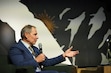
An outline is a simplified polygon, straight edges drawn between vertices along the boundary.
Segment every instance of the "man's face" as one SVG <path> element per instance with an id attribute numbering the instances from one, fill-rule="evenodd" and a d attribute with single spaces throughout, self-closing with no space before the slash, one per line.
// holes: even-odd
<path id="1" fill-rule="evenodd" d="M 34 45 L 36 42 L 38 38 L 37 33 L 37 32 L 36 28 L 32 27 L 32 29 L 31 33 L 26 33 L 27 40 L 26 38 L 27 42 L 31 45 Z"/>

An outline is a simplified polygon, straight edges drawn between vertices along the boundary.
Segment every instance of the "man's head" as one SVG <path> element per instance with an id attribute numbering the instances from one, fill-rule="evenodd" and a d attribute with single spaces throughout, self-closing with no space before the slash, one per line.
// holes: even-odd
<path id="1" fill-rule="evenodd" d="M 37 33 L 36 27 L 31 25 L 27 25 L 23 27 L 21 31 L 21 36 L 22 40 L 23 40 L 28 43 L 28 44 L 33 45 L 35 44 L 38 38 Z"/>

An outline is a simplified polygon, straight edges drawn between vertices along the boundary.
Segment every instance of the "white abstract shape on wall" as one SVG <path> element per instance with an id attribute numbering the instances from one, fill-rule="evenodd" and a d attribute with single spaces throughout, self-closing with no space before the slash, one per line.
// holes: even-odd
<path id="1" fill-rule="evenodd" d="M 61 20 L 64 14 L 70 10 L 72 8 L 67 8 L 63 10 L 62 13 L 61 12 L 59 16 L 60 20 Z"/>
<path id="2" fill-rule="evenodd" d="M 104 54 L 102 52 L 101 54 L 102 58 L 101 65 L 105 65 L 106 64 L 107 65 L 108 64 L 108 60 Z"/>
<path id="3" fill-rule="evenodd" d="M 111 29 L 109 29 L 106 34 L 105 34 L 101 43 L 99 44 L 98 49 L 100 49 L 104 44 L 109 35 L 111 35 Z M 107 48 L 106 47 L 106 49 L 107 49 Z"/>
<path id="4" fill-rule="evenodd" d="M 104 12 L 104 10 L 102 6 L 101 9 L 100 7 L 96 14 L 91 14 L 91 16 L 95 16 L 90 20 L 89 25 L 93 25 L 92 26 L 90 30 L 90 34 L 89 32 L 88 39 L 89 39 L 93 36 L 95 32 L 101 28 L 103 23 L 106 19 Z"/>
<path id="5" fill-rule="evenodd" d="M 64 30 L 66 31 L 71 29 L 71 33 L 69 46 L 71 46 L 73 40 L 75 35 L 76 35 L 77 32 L 82 22 L 85 18 L 85 13 L 84 11 L 81 15 L 74 19 L 68 19 L 70 22 L 66 29 Z"/>

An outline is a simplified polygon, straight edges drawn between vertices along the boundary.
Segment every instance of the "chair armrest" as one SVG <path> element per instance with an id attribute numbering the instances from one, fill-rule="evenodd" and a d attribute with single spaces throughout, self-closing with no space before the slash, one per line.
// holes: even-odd
<path id="1" fill-rule="evenodd" d="M 10 64 L 6 64 L 4 65 L 0 65 L 0 73 L 15 73 L 16 71 L 15 66 L 14 66 Z"/>
<path id="2" fill-rule="evenodd" d="M 35 73 L 35 70 L 33 66 L 17 66 L 16 69 L 16 73 Z"/>
<path id="3" fill-rule="evenodd" d="M 43 70 L 55 70 L 59 72 L 74 73 L 77 73 L 76 67 L 75 67 L 72 65 L 62 65 L 64 66 L 60 65 L 62 66 L 58 65 L 60 66 L 54 66 L 44 67 Z"/>

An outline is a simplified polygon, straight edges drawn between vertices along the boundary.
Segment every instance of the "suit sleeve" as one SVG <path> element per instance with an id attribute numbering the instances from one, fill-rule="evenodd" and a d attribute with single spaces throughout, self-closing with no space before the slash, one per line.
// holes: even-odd
<path id="1" fill-rule="evenodd" d="M 52 66 L 60 63 L 66 60 L 65 59 L 62 55 L 59 55 L 59 56 L 52 58 L 48 59 L 47 57 L 46 59 L 43 63 L 44 66 Z"/>
<path id="2" fill-rule="evenodd" d="M 52 66 L 60 63 L 66 60 L 65 59 L 62 55 L 59 55 L 59 56 L 52 58 L 47 58 L 47 56 L 44 62 L 40 63 L 40 65 L 47 66 Z M 36 53 L 40 54 L 40 52 L 37 47 L 34 47 L 33 45 L 33 47 L 36 52 Z"/>

